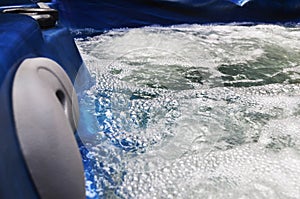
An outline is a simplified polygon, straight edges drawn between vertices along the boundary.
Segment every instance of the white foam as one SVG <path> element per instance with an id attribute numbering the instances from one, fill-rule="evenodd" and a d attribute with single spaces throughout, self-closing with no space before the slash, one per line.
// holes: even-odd
<path id="1" fill-rule="evenodd" d="M 299 74 L 300 58 L 300 39 L 299 28 L 289 28 L 273 25 L 243 26 L 217 26 L 184 25 L 168 27 L 149 27 L 137 29 L 114 30 L 89 39 L 76 41 L 89 69 L 94 75 L 96 83 L 80 100 L 84 118 L 92 123 L 84 124 L 79 134 L 89 151 L 89 157 L 97 162 L 91 166 L 96 180 L 96 191 L 100 196 L 128 198 L 297 198 L 300 194 L 300 139 L 299 135 L 300 125 L 300 78 Z"/>

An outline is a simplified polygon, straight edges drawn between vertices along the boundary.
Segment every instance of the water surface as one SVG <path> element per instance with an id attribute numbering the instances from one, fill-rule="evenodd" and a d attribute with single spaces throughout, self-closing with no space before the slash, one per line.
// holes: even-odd
<path id="1" fill-rule="evenodd" d="M 83 155 L 86 174 L 87 198 L 279 198 L 299 198 L 300 192 L 300 28 L 270 25 L 242 26 L 234 25 L 187 25 L 167 27 L 153 27 L 112 30 L 101 35 L 77 40 L 77 44 L 94 81 L 92 87 L 80 93 L 81 121 L 78 134 L 83 144 L 81 151 Z"/>

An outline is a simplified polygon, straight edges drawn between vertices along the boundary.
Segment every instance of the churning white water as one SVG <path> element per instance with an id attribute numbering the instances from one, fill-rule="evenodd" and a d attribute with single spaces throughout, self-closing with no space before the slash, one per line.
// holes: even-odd
<path id="1" fill-rule="evenodd" d="M 78 134 L 83 143 L 82 147 L 85 165 L 87 192 L 87 198 L 242 198 L 300 198 L 300 28 L 271 25 L 242 26 L 234 25 L 183 25 L 179 26 L 113 30 L 97 36 L 77 40 L 76 42 L 93 79 L 93 85 L 80 93 L 81 121 Z"/>

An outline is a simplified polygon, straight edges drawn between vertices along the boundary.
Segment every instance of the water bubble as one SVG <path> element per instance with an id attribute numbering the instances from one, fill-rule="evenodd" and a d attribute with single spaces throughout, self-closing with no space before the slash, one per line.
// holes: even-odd
<path id="1" fill-rule="evenodd" d="M 115 30 L 89 39 L 76 41 L 95 80 L 80 100 L 82 124 L 78 134 L 82 142 L 81 152 L 84 160 L 87 182 L 87 197 L 96 197 L 129 198 L 294 198 L 300 195 L 299 179 L 300 173 L 300 139 L 299 134 L 300 108 L 300 87 L 298 83 L 300 40 L 299 34 L 293 34 L 300 29 L 266 25 L 252 26 L 217 26 L 184 25 L 171 27 L 148 27 L 136 29 Z"/>

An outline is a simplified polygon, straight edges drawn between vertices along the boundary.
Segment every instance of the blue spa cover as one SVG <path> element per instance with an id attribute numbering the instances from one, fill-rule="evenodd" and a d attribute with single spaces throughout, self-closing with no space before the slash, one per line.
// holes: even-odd
<path id="1" fill-rule="evenodd" d="M 167 25 L 187 23 L 212 23 L 216 22 L 220 23 L 235 22 L 265 22 L 269 23 L 286 22 L 298 22 L 300 18 L 300 0 L 142 0 L 87 0 L 83 1 L 71 0 L 56 0 L 61 17 L 61 22 L 72 28 L 91 28 L 99 30 L 104 30 L 114 28 L 131 27 L 135 27 L 158 24 L 159 25 Z"/>

